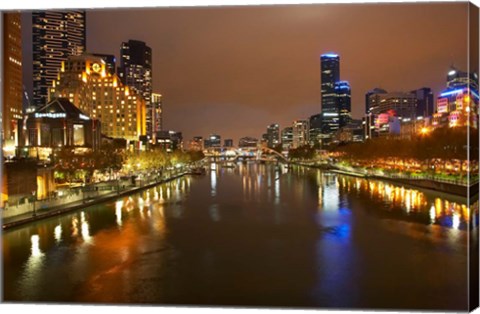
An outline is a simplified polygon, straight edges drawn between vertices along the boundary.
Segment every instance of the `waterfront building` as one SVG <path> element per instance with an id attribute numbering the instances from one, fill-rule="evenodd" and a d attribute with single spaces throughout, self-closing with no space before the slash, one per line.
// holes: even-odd
<path id="1" fill-rule="evenodd" d="M 98 57 L 99 57 L 105 62 L 106 66 L 106 72 L 111 75 L 117 74 L 116 73 L 116 59 L 114 55 L 108 54 L 104 54 L 94 53 L 91 55 Z"/>
<path id="2" fill-rule="evenodd" d="M 50 10 L 48 11 L 36 11 L 32 12 L 32 43 L 33 65 L 33 103 L 37 108 L 44 105 L 48 102 L 49 89 L 52 83 L 56 79 L 63 62 L 70 56 L 74 56 L 82 54 L 86 49 L 86 12 L 79 10 L 72 10 L 64 11 Z"/>
<path id="3" fill-rule="evenodd" d="M 224 147 L 227 148 L 232 148 L 234 146 L 233 143 L 233 139 L 225 139 L 224 142 Z"/>
<path id="4" fill-rule="evenodd" d="M 239 142 L 238 147 L 241 148 L 250 148 L 257 147 L 258 143 L 258 139 L 251 137 L 250 137 L 246 136 L 248 137 L 243 137 L 239 139 Z"/>
<path id="5" fill-rule="evenodd" d="M 293 127 L 287 127 L 283 129 L 281 133 L 282 145 L 282 150 L 287 151 L 291 148 L 292 148 L 293 138 Z"/>
<path id="6" fill-rule="evenodd" d="M 124 85 L 129 86 L 136 90 L 144 99 L 147 110 L 146 123 L 147 133 L 146 135 L 152 138 L 154 134 L 154 109 L 152 108 L 152 80 L 153 76 L 152 67 L 152 50 L 145 42 L 136 40 L 130 40 L 127 42 L 122 42 L 120 53 L 120 65 L 118 73 L 121 80 Z"/>
<path id="7" fill-rule="evenodd" d="M 309 144 L 309 121 L 307 120 L 296 120 L 293 122 L 292 131 L 292 148 L 296 148 Z"/>
<path id="8" fill-rule="evenodd" d="M 447 88 L 440 93 L 437 99 L 436 108 L 432 123 L 433 127 L 444 127 L 448 125 L 450 127 L 467 126 L 478 127 L 478 106 L 479 102 L 478 81 L 478 73 L 468 73 L 452 68 L 447 75 Z"/>
<path id="9" fill-rule="evenodd" d="M 369 112 L 375 116 L 394 110 L 397 116 L 400 120 L 415 120 L 417 117 L 417 99 L 415 94 L 406 92 L 389 92 L 385 93 L 377 93 L 370 95 L 367 105 Z"/>
<path id="10" fill-rule="evenodd" d="M 203 138 L 202 136 L 196 136 L 190 141 L 189 148 L 190 150 L 197 151 L 203 151 L 204 147 L 204 143 Z"/>
<path id="11" fill-rule="evenodd" d="M 140 136 L 146 135 L 146 105 L 141 95 L 128 86 L 124 86 L 116 74 L 111 75 L 107 71 L 107 66 L 103 59 L 89 54 L 84 54 L 77 56 L 71 56 L 62 64 L 58 79 L 53 82 L 50 92 L 51 98 L 66 98 L 89 116 L 102 122 L 102 130 L 106 136 L 114 138 L 122 138 L 132 141 L 138 141 Z"/>
<path id="12" fill-rule="evenodd" d="M 55 191 L 54 170 L 53 166 L 45 165 L 38 165 L 36 160 L 28 159 L 13 161 L 7 161 L 2 164 L 2 187 L 0 205 L 0 209 L 8 210 L 10 206 L 17 206 L 21 204 L 28 204 L 34 200 L 42 200 L 52 195 Z"/>
<path id="13" fill-rule="evenodd" d="M 176 150 L 183 150 L 183 137 L 182 132 L 179 132 L 171 130 L 162 130 L 155 133 L 156 142 L 154 146 L 164 150 L 167 152 L 172 152 Z"/>
<path id="14" fill-rule="evenodd" d="M 267 128 L 266 138 L 267 145 L 269 148 L 273 148 L 277 146 L 280 142 L 280 136 L 279 125 L 275 123 L 274 124 L 270 124 Z"/>
<path id="15" fill-rule="evenodd" d="M 364 132 L 363 121 L 361 120 L 350 120 L 345 126 L 341 127 L 339 131 L 336 135 L 336 141 L 337 141 L 341 143 L 358 142 L 363 142 L 364 138 Z"/>
<path id="16" fill-rule="evenodd" d="M 365 95 L 365 113 L 367 116 L 370 112 L 370 108 L 373 107 L 377 106 L 377 105 L 380 101 L 380 96 L 376 96 L 379 95 L 385 94 L 389 93 L 385 90 L 380 88 L 375 88 L 372 90 L 368 91 Z"/>
<path id="17" fill-rule="evenodd" d="M 64 148 L 71 148 L 75 154 L 81 155 L 89 151 L 97 149 L 101 143 L 101 133 L 102 129 L 101 124 L 97 119 L 93 119 L 65 98 L 52 99 L 47 105 L 41 107 L 33 113 L 28 114 L 25 120 L 19 120 L 19 126 L 21 135 L 19 140 L 18 155 L 22 157 L 27 157 L 36 158 L 39 160 L 52 161 L 52 156 L 56 150 Z"/>
<path id="18" fill-rule="evenodd" d="M 1 119 L 2 127 L 1 142 L 4 156 L 13 156 L 15 151 L 15 147 L 18 141 L 17 124 L 18 120 L 22 118 L 23 107 L 22 104 L 23 87 L 22 78 L 22 47 L 21 24 L 21 17 L 20 13 L 4 13 L 2 24 L 4 32 L 2 40 L 3 52 L 3 71 L 2 75 L 4 79 L 2 83 L 3 92 L 2 99 L 2 114 Z"/>
<path id="19" fill-rule="evenodd" d="M 216 134 L 211 134 L 208 138 L 204 140 L 204 145 L 205 149 L 212 148 L 221 148 L 221 136 Z"/>

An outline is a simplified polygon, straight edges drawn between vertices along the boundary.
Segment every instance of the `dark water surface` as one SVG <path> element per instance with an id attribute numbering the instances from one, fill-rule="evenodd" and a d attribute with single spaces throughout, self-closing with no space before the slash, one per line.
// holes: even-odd
<path id="1" fill-rule="evenodd" d="M 470 218 L 464 199 L 433 192 L 421 191 L 384 182 L 344 176 L 306 168 L 280 169 L 274 165 L 246 164 L 239 163 L 235 169 L 213 164 L 205 176 L 184 177 L 129 197 L 7 231 L 3 235 L 4 301 L 69 302 L 131 304 L 170 304 L 275 307 L 396 308 L 465 310 L 467 305 L 467 238 L 466 223 Z"/>

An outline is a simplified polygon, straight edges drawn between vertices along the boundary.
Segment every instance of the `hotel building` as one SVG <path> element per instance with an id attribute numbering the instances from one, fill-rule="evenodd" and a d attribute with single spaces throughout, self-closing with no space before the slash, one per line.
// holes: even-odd
<path id="1" fill-rule="evenodd" d="M 83 54 L 79 56 L 72 56 L 62 63 L 58 79 L 54 81 L 50 90 L 50 97 L 55 98 L 61 97 L 66 98 L 89 116 L 102 122 L 102 133 L 111 138 L 123 138 L 130 141 L 138 141 L 140 136 L 146 135 L 146 109 L 145 102 L 142 96 L 128 86 L 123 85 L 117 75 L 109 73 L 105 62 L 102 58 L 87 54 Z"/>

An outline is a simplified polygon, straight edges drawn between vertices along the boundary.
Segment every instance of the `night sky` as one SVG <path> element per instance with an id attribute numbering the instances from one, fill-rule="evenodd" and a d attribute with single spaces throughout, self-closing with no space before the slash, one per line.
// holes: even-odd
<path id="1" fill-rule="evenodd" d="M 208 136 L 211 132 L 236 141 L 245 135 L 260 138 L 269 123 L 279 123 L 282 130 L 295 119 L 305 118 L 320 112 L 320 54 L 334 52 L 340 55 L 341 80 L 348 80 L 352 88 L 352 109 L 354 118 L 360 118 L 364 110 L 364 94 L 376 86 L 391 91 L 408 91 L 422 87 L 431 87 L 436 95 L 445 85 L 446 74 L 452 64 L 465 71 L 467 64 L 467 2 L 461 3 L 408 4 L 332 4 L 272 6 L 89 10 L 87 14 L 87 50 L 91 52 L 115 54 L 118 60 L 121 41 L 132 39 L 145 41 L 153 50 L 153 89 L 164 96 L 164 128 L 183 132 L 184 140 L 188 141 L 195 135 Z M 31 91 L 31 51 L 24 49 L 25 65 L 24 73 L 26 89 Z M 31 45 L 31 23 L 29 13 L 23 15 L 24 29 L 24 45 Z"/>

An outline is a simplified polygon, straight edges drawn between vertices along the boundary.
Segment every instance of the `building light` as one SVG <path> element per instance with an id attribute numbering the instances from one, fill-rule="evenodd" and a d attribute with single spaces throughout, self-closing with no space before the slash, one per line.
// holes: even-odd
<path id="1" fill-rule="evenodd" d="M 450 95 L 459 94 L 457 93 L 462 93 L 463 91 L 463 89 L 456 89 L 458 90 L 454 90 L 446 92 L 445 92 L 439 95 L 442 97 Z"/>
<path id="2" fill-rule="evenodd" d="M 35 118 L 44 118 L 42 117 L 51 118 L 66 118 L 66 113 L 35 113 Z"/>
<path id="3" fill-rule="evenodd" d="M 328 54 L 322 54 L 321 57 L 334 58 L 338 57 L 338 54 L 330 53 L 326 53 Z"/>

